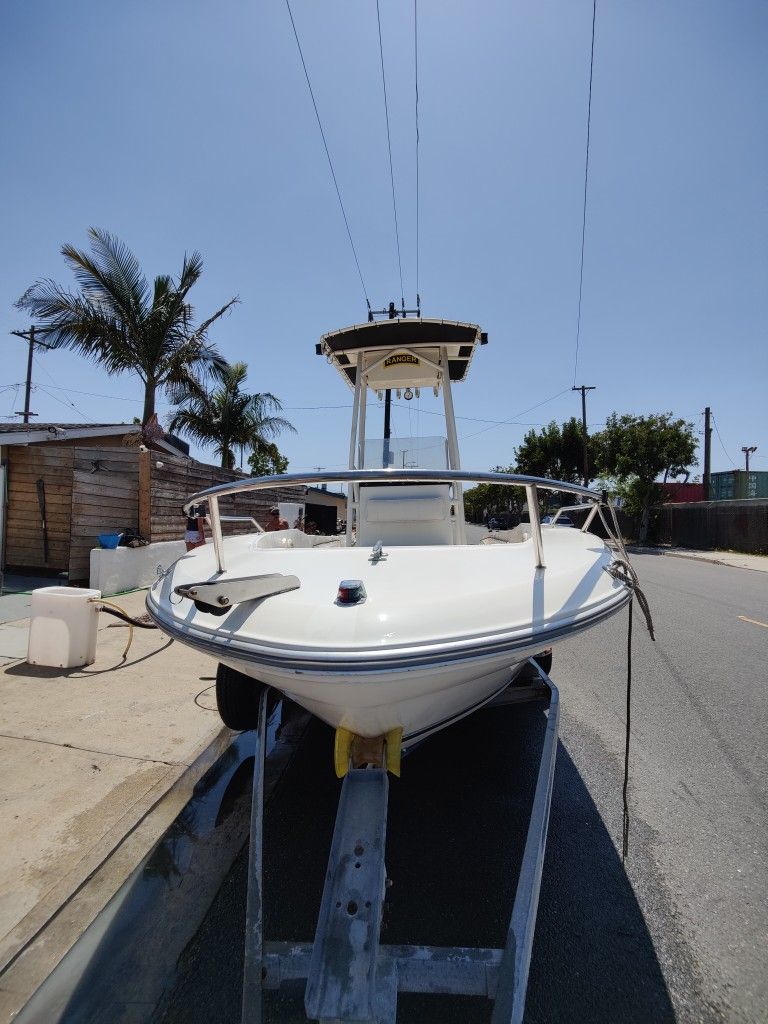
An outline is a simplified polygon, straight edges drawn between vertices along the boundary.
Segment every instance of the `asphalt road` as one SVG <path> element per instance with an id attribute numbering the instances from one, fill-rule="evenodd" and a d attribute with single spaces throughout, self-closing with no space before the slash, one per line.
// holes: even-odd
<path id="1" fill-rule="evenodd" d="M 549 837 L 529 986 L 527 1022 L 761 1022 L 768 1021 L 766 783 L 767 667 L 768 629 L 739 617 L 768 623 L 768 575 L 650 554 L 633 558 L 653 611 L 658 640 L 652 644 L 635 612 L 630 853 L 623 866 L 620 850 L 627 613 L 557 647 L 552 675 L 561 692 L 561 729 Z M 516 878 L 509 868 L 519 855 L 543 715 L 531 708 L 483 712 L 432 739 L 406 761 L 403 779 L 391 789 L 387 864 L 394 881 L 385 922 L 384 941 L 501 945 Z M 268 809 L 265 866 L 268 937 L 310 939 L 324 872 L 338 789 L 331 770 L 330 731 L 317 724 Z M 180 966 L 177 981 L 156 1018 L 164 1024 L 238 1023 L 246 877 L 245 854 L 238 861 Z M 402 997 L 398 1020 L 465 1024 L 487 1019 L 487 1003 Z M 269 1002 L 271 1021 L 301 1021 L 300 996 L 291 993 Z"/>

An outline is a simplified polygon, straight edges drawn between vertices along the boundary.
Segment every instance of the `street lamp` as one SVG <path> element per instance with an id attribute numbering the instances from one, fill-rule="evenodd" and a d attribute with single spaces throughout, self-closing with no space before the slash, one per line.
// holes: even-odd
<path id="1" fill-rule="evenodd" d="M 749 463 L 750 454 L 752 454 L 757 451 L 757 446 L 742 446 L 741 449 L 745 456 L 746 467 L 746 471 L 748 474 L 750 470 Z"/>

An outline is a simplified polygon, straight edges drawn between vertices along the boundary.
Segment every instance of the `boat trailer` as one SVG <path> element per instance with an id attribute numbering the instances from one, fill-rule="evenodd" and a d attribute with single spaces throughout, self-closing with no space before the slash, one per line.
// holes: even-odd
<path id="1" fill-rule="evenodd" d="M 264 774 L 268 688 L 260 696 L 255 754 L 249 860 L 242 1014 L 242 1024 L 263 1024 L 263 990 L 279 988 L 282 983 L 306 980 L 304 1003 L 307 1019 L 325 1024 L 396 1024 L 398 992 L 482 996 L 493 1001 L 491 1024 L 522 1024 L 549 818 L 558 736 L 559 700 L 558 690 L 540 666 L 531 660 L 531 685 L 513 683 L 486 707 L 548 699 L 547 720 L 522 861 L 504 949 L 380 944 L 380 928 L 387 883 L 385 855 L 389 779 L 386 767 L 351 768 L 344 774 L 314 942 L 269 942 L 263 935 L 264 886 L 263 880 Z"/>

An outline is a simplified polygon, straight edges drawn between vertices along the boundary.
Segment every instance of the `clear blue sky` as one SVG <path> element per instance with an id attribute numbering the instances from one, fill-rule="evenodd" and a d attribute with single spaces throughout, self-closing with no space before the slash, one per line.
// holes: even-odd
<path id="1" fill-rule="evenodd" d="M 4 4 L 0 29 L 0 212 L 0 333 L 5 337 L 0 387 L 24 380 L 25 345 L 5 332 L 28 324 L 12 303 L 40 275 L 69 282 L 58 248 L 65 241 L 84 246 L 89 224 L 109 229 L 132 247 L 149 275 L 178 271 L 185 251 L 201 250 L 206 272 L 193 294 L 202 315 L 237 293 L 242 302 L 213 335 L 226 357 L 248 361 L 250 388 L 279 395 L 299 433 L 280 441 L 294 470 L 345 463 L 350 409 L 302 407 L 351 405 L 351 394 L 312 348 L 321 333 L 364 319 L 364 303 L 283 0 L 134 0 L 130 5 L 83 0 Z M 598 0 L 581 345 L 576 383 L 598 385 L 589 400 L 589 421 L 596 429 L 610 411 L 671 412 L 697 421 L 706 403 L 712 406 L 723 444 L 713 438 L 713 470 L 742 464 L 741 444 L 760 445 L 754 467 L 768 469 L 768 2 L 758 0 Z M 591 0 L 466 4 L 419 0 L 421 132 L 421 295 L 424 315 L 478 322 L 490 335 L 467 383 L 454 389 L 458 416 L 539 423 L 579 413 L 579 395 L 570 393 L 523 413 L 573 384 L 591 14 Z M 376 306 L 399 296 L 374 0 L 293 0 L 293 9 L 369 293 Z M 412 305 L 415 291 L 413 55 L 412 0 L 380 0 L 406 298 Z M 141 413 L 141 388 L 129 377 L 111 378 L 78 356 L 63 352 L 38 355 L 33 408 L 44 420 L 123 421 Z M 460 419 L 464 467 L 482 469 L 511 462 L 526 425 L 499 426 Z M 394 429 L 399 437 L 416 431 L 415 403 L 395 410 Z M 0 416 L 20 408 L 23 394 L 0 390 Z M 435 434 L 440 421 L 424 413 L 418 430 Z"/>

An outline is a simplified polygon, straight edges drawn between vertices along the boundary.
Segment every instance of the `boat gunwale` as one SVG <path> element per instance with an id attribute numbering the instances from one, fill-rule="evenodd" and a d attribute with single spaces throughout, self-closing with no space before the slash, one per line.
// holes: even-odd
<path id="1" fill-rule="evenodd" d="M 213 628 L 186 625 L 183 629 L 163 616 L 160 604 L 148 592 L 146 602 L 147 612 L 162 631 L 181 642 L 216 655 L 245 660 L 257 664 L 295 672 L 323 675 L 371 674 L 391 671 L 398 672 L 414 669 L 440 668 L 446 665 L 473 662 L 528 650 L 542 650 L 558 640 L 590 628 L 618 611 L 633 598 L 630 587 L 622 586 L 613 591 L 588 614 L 581 617 L 573 616 L 548 628 L 492 635 L 481 639 L 477 638 L 432 645 L 429 650 L 412 644 L 410 648 L 388 649 L 368 648 L 356 651 L 334 650 L 319 658 L 319 648 L 301 652 L 296 649 L 264 648 L 260 642 L 229 636 L 224 638 Z"/>

